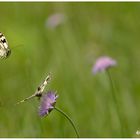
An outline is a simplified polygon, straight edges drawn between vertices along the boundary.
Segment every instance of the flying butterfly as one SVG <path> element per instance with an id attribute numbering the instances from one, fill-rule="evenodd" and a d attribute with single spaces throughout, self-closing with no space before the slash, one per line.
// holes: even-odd
<path id="1" fill-rule="evenodd" d="M 43 92 L 45 88 L 48 84 L 51 78 L 50 73 L 40 85 L 39 87 L 38 85 L 38 87 L 33 95 L 32 95 L 28 97 L 23 100 L 19 101 L 17 104 L 19 104 L 24 102 L 28 100 L 34 98 L 32 97 L 36 97 L 40 98 L 41 97 Z"/>
<path id="2" fill-rule="evenodd" d="M 0 32 L 0 58 L 3 59 L 8 58 L 9 57 L 11 53 L 11 49 L 9 48 L 8 43 L 4 35 L 2 35 L 4 34 Z"/>

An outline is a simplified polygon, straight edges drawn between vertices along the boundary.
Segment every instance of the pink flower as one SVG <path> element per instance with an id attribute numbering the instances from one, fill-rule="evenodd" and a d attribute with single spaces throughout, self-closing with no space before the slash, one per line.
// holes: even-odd
<path id="1" fill-rule="evenodd" d="M 39 108 L 39 115 L 42 117 L 46 115 L 47 116 L 54 108 L 56 101 L 57 97 L 58 99 L 58 95 L 57 95 L 52 91 L 48 91 L 50 92 L 44 93 L 44 94 L 41 98 L 41 104 Z"/>
<path id="2" fill-rule="evenodd" d="M 96 61 L 95 65 L 94 65 L 92 70 L 95 75 L 97 72 L 103 71 L 109 68 L 117 65 L 117 62 L 113 59 L 107 56 L 103 56 L 99 58 L 96 60 Z"/>

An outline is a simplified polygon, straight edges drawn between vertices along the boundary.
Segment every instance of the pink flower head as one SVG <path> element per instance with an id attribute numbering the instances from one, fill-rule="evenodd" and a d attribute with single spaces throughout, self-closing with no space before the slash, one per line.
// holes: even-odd
<path id="1" fill-rule="evenodd" d="M 54 14 L 48 17 L 48 19 L 46 21 L 46 27 L 49 28 L 53 29 L 57 27 L 59 25 L 65 21 L 65 16 L 64 15 L 60 13 L 55 13 L 57 14 Z"/>
<path id="2" fill-rule="evenodd" d="M 57 96 L 54 92 L 50 91 L 46 93 L 41 97 L 41 104 L 39 108 L 39 115 L 42 117 L 49 114 L 54 108 L 56 101 L 57 97 L 58 99 L 58 94 Z"/>
<path id="3" fill-rule="evenodd" d="M 94 75 L 95 74 L 98 72 L 103 71 L 109 68 L 117 65 L 117 62 L 113 59 L 107 56 L 102 56 L 104 57 L 101 57 L 97 59 L 92 71 L 93 71 Z"/>

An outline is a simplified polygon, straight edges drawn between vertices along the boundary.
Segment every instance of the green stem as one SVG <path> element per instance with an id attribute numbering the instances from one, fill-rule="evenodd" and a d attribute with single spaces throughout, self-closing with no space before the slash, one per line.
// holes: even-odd
<path id="1" fill-rule="evenodd" d="M 110 73 L 108 69 L 107 72 L 107 73 L 109 80 L 111 88 L 112 94 L 113 99 L 116 106 L 117 112 L 119 119 L 122 132 L 123 132 L 122 124 L 122 120 L 121 115 L 118 104 L 116 96 L 116 92 L 112 78 Z"/>
<path id="2" fill-rule="evenodd" d="M 77 138 L 79 138 L 79 134 L 76 128 L 74 123 L 68 115 L 58 108 L 55 107 L 54 109 L 56 110 L 66 117 L 69 121 L 74 129 L 75 132 L 77 136 Z"/>
<path id="3" fill-rule="evenodd" d="M 109 71 L 110 70 L 107 70 L 107 74 L 109 78 L 111 89 L 112 91 L 112 95 L 115 102 L 117 105 L 117 100 L 115 95 L 116 95 L 115 89 L 111 75 Z"/>

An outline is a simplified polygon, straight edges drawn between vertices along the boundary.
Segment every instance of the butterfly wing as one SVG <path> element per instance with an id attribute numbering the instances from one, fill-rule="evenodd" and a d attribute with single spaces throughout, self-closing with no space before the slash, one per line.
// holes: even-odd
<path id="1" fill-rule="evenodd" d="M 11 51 L 8 45 L 8 42 L 3 34 L 0 32 L 0 58 L 7 58 L 11 53 Z"/>

